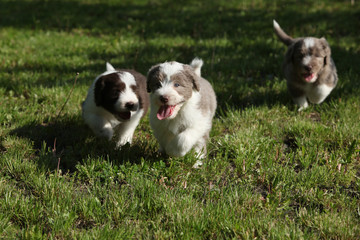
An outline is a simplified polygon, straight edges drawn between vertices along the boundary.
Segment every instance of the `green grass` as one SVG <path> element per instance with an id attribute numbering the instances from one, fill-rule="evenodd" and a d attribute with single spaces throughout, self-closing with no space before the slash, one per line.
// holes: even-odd
<path id="1" fill-rule="evenodd" d="M 152 0 L 148 1 L 98 1 L 82 0 L 50 1 L 30 0 L 12 1 L 2 0 L 0 6 L 0 238 L 11 239 L 247 239 L 358 239 L 360 235 L 360 73 L 359 2 L 351 6 L 351 1 L 264 1 L 183 1 Z M 206 61 L 201 74 L 214 85 L 219 103 L 208 148 L 208 158 L 201 169 L 191 168 L 196 160 L 191 153 L 182 158 L 165 158 L 157 154 L 158 146 L 145 117 L 137 129 L 133 144 L 115 151 L 115 144 L 94 137 L 82 120 L 80 106 L 93 79 L 104 70 L 106 60 L 120 68 L 134 68 L 145 74 L 152 65 L 168 60 L 189 63 L 196 55 Z M 272 19 L 277 20 L 286 32 L 295 37 L 310 35 L 326 38 L 330 43 L 334 60 L 338 69 L 339 84 L 324 102 L 299 113 L 288 95 L 281 66 L 286 48 L 276 39 L 272 26 Z M 72 88 L 77 71 L 79 74 L 76 85 L 64 109 L 60 112 Z"/>

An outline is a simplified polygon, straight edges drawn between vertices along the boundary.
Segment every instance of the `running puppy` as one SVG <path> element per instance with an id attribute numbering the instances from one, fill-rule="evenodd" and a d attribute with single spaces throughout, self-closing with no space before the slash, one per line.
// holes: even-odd
<path id="1" fill-rule="evenodd" d="M 133 70 L 115 70 L 111 64 L 107 63 L 105 72 L 97 76 L 90 88 L 86 99 L 82 105 L 82 115 L 85 122 L 92 130 L 96 136 L 105 138 L 111 140 L 115 134 L 117 138 L 117 147 L 121 147 L 127 143 L 131 143 L 134 131 L 140 120 L 147 112 L 149 104 L 149 96 L 146 90 L 146 77 L 139 73 Z"/>
<path id="2" fill-rule="evenodd" d="M 211 85 L 208 81 L 201 77 L 201 68 L 203 64 L 203 60 L 195 58 L 190 65 L 183 64 L 173 61 L 160 64 L 154 66 L 149 70 L 147 80 L 147 88 L 150 93 L 150 102 L 151 106 L 150 115 L 150 123 L 154 134 L 160 145 L 160 152 L 164 152 L 170 156 L 178 157 L 183 156 L 193 148 L 195 149 L 198 158 L 204 158 L 206 155 L 206 145 L 212 125 L 212 121 L 217 105 L 215 93 Z"/>
<path id="3" fill-rule="evenodd" d="M 300 111 L 308 107 L 308 100 L 312 103 L 319 104 L 324 101 L 336 85 L 338 80 L 336 68 L 331 56 L 331 51 L 328 43 L 325 38 L 316 38 L 312 37 L 298 38 L 294 39 L 286 34 L 275 20 L 273 20 L 274 29 L 276 34 L 283 43 L 288 46 L 283 65 L 284 73 L 287 80 L 287 84 L 288 90 L 296 104 L 300 106 L 299 111 Z"/>

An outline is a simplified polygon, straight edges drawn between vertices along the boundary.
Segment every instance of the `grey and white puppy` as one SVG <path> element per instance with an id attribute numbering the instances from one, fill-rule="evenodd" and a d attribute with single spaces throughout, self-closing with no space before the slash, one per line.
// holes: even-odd
<path id="1" fill-rule="evenodd" d="M 189 65 L 173 61 L 155 65 L 149 70 L 147 78 L 147 88 L 150 93 L 150 103 L 151 107 L 150 116 L 150 123 L 154 134 L 160 145 L 160 151 L 172 156 L 178 157 L 183 156 L 193 148 L 195 149 L 198 158 L 204 158 L 206 154 L 206 143 L 208 139 L 212 124 L 212 120 L 217 106 L 215 93 L 211 85 L 208 81 L 201 77 L 201 68 L 203 64 L 203 60 L 195 58 Z M 197 165 L 202 164 L 198 160 Z"/>
<path id="2" fill-rule="evenodd" d="M 334 62 L 331 57 L 331 50 L 328 43 L 325 38 L 306 37 L 296 38 L 295 39 L 287 35 L 281 28 L 277 22 L 273 20 L 274 29 L 276 34 L 283 43 L 288 46 L 283 65 L 284 74 L 287 81 L 288 90 L 296 104 L 300 106 L 299 111 L 300 111 L 308 107 L 308 100 L 312 103 L 319 104 L 324 101 L 336 85 L 338 80 L 336 68 Z"/>

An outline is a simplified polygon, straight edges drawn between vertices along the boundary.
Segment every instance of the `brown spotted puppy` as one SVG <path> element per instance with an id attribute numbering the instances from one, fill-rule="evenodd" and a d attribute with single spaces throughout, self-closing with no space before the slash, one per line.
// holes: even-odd
<path id="1" fill-rule="evenodd" d="M 150 123 L 154 134 L 160 145 L 160 151 L 164 152 L 170 156 L 183 156 L 193 148 L 196 150 L 198 159 L 206 156 L 206 144 L 212 124 L 212 120 L 216 109 L 216 97 L 213 89 L 211 85 L 208 81 L 201 77 L 201 68 L 203 61 L 196 58 L 189 65 L 176 62 L 167 62 L 154 66 L 149 70 L 147 80 L 148 91 L 150 92 L 150 102 L 151 106 L 150 115 Z M 196 163 L 201 165 L 201 162 Z"/>
<path id="2" fill-rule="evenodd" d="M 107 69 L 95 79 L 88 92 L 87 98 L 82 105 L 82 114 L 85 122 L 98 137 L 104 137 L 109 140 L 112 139 L 115 131 L 118 139 L 117 146 L 119 147 L 127 143 L 131 143 L 134 131 L 140 120 L 147 112 L 149 104 L 149 96 L 146 89 L 146 77 L 139 73 L 133 70 L 116 70 L 108 62 L 106 65 Z"/>
<path id="3" fill-rule="evenodd" d="M 281 41 L 288 46 L 283 66 L 285 76 L 287 80 L 287 84 L 288 90 L 296 104 L 300 106 L 299 111 L 300 111 L 308 107 L 308 100 L 312 103 L 319 104 L 323 102 L 337 84 L 338 79 L 335 65 L 331 57 L 331 51 L 328 42 L 323 38 L 316 38 L 312 37 L 298 38 L 294 39 L 286 34 L 275 20 L 273 22 L 275 32 Z"/>

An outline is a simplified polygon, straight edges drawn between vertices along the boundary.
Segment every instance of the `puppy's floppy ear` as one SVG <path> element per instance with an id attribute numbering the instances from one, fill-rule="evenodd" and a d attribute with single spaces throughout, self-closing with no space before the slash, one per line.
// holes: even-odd
<path id="1" fill-rule="evenodd" d="M 188 66 L 184 66 L 185 69 L 184 74 L 185 74 L 187 78 L 191 79 L 191 80 L 193 84 L 193 89 L 197 90 L 195 91 L 200 91 L 199 77 L 195 72 L 192 67 Z"/>
<path id="2" fill-rule="evenodd" d="M 327 65 L 329 63 L 331 55 L 331 51 L 330 47 L 328 43 L 324 37 L 323 36 L 320 40 L 321 46 L 325 54 L 324 61 L 324 65 Z"/>
<path id="3" fill-rule="evenodd" d="M 115 71 L 115 68 L 108 62 L 106 62 L 106 71 Z"/>
<path id="4" fill-rule="evenodd" d="M 196 91 L 200 91 L 199 76 L 198 77 L 195 73 L 194 75 L 193 80 L 193 87 Z"/>
<path id="5" fill-rule="evenodd" d="M 147 92 L 150 93 L 151 91 L 150 87 L 149 80 L 147 80 L 147 87 L 146 85 L 147 89 Z"/>
<path id="6" fill-rule="evenodd" d="M 95 102 L 97 106 L 100 106 L 102 103 L 102 92 L 105 86 L 105 85 L 103 77 L 100 77 L 96 82 L 95 84 L 94 93 Z"/>
<path id="7" fill-rule="evenodd" d="M 150 83 L 151 81 L 155 81 L 156 80 L 154 79 L 159 77 L 159 65 L 154 65 L 156 66 L 152 66 L 148 72 L 147 77 L 147 92 L 150 93 L 151 91 Z"/>
<path id="8" fill-rule="evenodd" d="M 293 44 L 289 46 L 285 56 L 285 61 L 288 63 L 293 63 L 294 61 L 294 56 L 293 58 L 294 52 L 295 44 Z"/>

